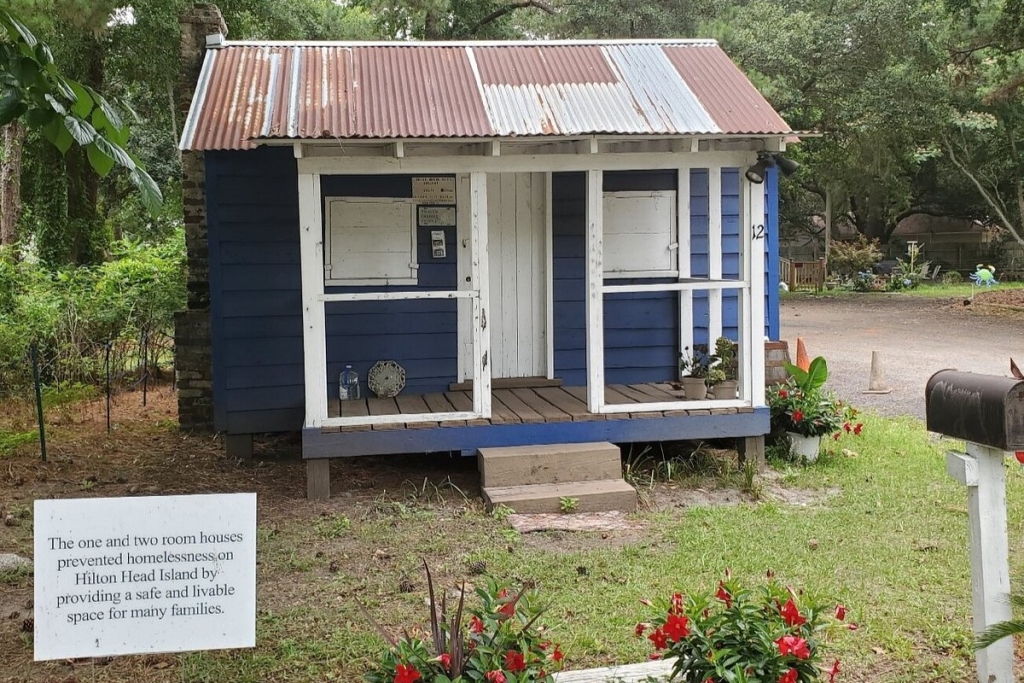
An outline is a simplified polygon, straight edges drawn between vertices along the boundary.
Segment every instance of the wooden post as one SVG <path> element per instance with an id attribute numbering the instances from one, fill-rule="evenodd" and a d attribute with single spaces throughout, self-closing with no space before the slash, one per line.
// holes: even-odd
<path id="1" fill-rule="evenodd" d="M 603 282 L 603 171 L 590 169 L 587 173 L 586 216 L 586 246 L 587 260 L 585 297 L 586 301 L 586 349 L 588 410 L 593 413 L 599 413 L 604 403 L 604 363 Z"/>
<path id="2" fill-rule="evenodd" d="M 302 173 L 298 179 L 300 234 L 300 262 L 302 293 L 303 343 L 305 398 L 305 427 L 319 427 L 328 416 L 327 398 L 326 325 L 325 305 L 322 299 L 324 292 L 324 266 L 322 213 L 319 175 Z"/>
<path id="3" fill-rule="evenodd" d="M 310 500 L 327 500 L 330 496 L 330 460 L 325 458 L 307 459 L 307 498 Z"/>
<path id="4" fill-rule="evenodd" d="M 967 487 L 968 515 L 974 633 L 978 634 L 995 624 L 1013 618 L 1008 598 L 1010 591 L 1008 551 L 1004 451 L 967 441 L 966 453 L 947 452 L 947 472 Z M 977 680 L 981 683 L 1013 683 L 1013 638 L 1006 638 L 977 653 Z"/>
<path id="5" fill-rule="evenodd" d="M 488 238 L 489 224 L 487 190 L 487 175 L 483 173 L 471 173 L 470 182 L 471 280 L 479 295 L 474 299 L 473 314 L 473 393 L 474 411 L 484 418 L 491 417 L 491 380 L 493 364 L 490 360 L 490 332 L 487 321 L 494 312 L 490 304 Z"/>

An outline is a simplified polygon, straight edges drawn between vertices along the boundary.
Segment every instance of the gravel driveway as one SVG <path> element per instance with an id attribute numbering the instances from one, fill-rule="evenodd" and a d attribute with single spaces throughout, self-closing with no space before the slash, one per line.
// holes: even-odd
<path id="1" fill-rule="evenodd" d="M 901 295 L 878 295 L 866 294 L 835 297 L 786 297 L 781 304 L 781 337 L 789 343 L 791 357 L 795 358 L 797 336 L 803 337 L 810 357 L 825 355 L 830 369 L 829 384 L 839 395 L 859 408 L 889 415 L 909 415 L 924 419 L 924 393 L 927 380 L 937 370 L 952 368 L 966 371 L 1009 376 L 1010 355 L 1024 368 L 1024 320 L 973 314 L 953 301 Z M 868 385 L 872 351 L 880 351 L 884 373 L 893 393 L 883 395 L 862 394 Z"/>

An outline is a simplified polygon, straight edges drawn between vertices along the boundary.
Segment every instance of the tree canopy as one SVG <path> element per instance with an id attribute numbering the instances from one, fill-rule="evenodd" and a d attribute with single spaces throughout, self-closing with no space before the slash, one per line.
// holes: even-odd
<path id="1" fill-rule="evenodd" d="M 782 217 L 788 232 L 820 233 L 827 205 L 834 220 L 844 220 L 867 236 L 887 241 L 901 219 L 917 214 L 957 217 L 1001 226 L 1024 244 L 1024 101 L 1024 10 L 1020 0 L 910 0 L 902 4 L 884 0 L 458 0 L 224 0 L 220 3 L 233 39 L 433 39 L 715 37 L 795 129 L 812 132 L 789 150 L 803 170 L 783 184 Z M 181 127 L 174 90 L 178 75 L 178 18 L 188 0 L 139 0 L 128 6 L 108 0 L 13 0 L 9 7 L 24 20 L 3 23 L 7 38 L 0 46 L 0 124 L 20 119 L 29 129 L 5 128 L 4 177 L 16 158 L 23 195 L 14 238 L 33 241 L 43 260 L 54 263 L 102 261 L 109 240 L 124 234 L 160 235 L 160 225 L 180 214 L 177 141 Z M 147 217 L 161 191 L 167 198 L 157 220 Z"/>

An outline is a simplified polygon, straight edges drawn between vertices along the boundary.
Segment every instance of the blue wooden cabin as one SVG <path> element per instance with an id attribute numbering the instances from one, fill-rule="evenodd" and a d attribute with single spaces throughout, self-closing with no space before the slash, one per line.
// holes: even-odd
<path id="1" fill-rule="evenodd" d="M 323 476 L 330 457 L 407 452 L 474 451 L 480 447 L 609 441 L 613 443 L 731 437 L 756 441 L 768 432 L 762 340 L 778 338 L 777 183 L 771 156 L 785 151 L 790 129 L 712 40 L 492 43 L 235 43 L 212 37 L 180 146 L 205 153 L 215 428 L 231 435 L 300 429 L 311 476 Z M 677 383 L 679 353 L 724 335 L 738 343 L 738 396 L 686 401 Z M 366 382 L 378 361 L 394 361 L 405 376 L 398 396 L 377 397 Z M 360 399 L 339 401 L 339 375 L 347 364 L 360 376 Z M 746 172 L 752 165 L 764 173 L 765 183 L 751 182 Z"/>

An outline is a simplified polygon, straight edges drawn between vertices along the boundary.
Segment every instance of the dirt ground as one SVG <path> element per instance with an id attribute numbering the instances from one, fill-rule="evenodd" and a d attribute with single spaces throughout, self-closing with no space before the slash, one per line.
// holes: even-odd
<path id="1" fill-rule="evenodd" d="M 1024 290 L 997 290 L 978 294 L 973 304 L 967 306 L 962 299 L 936 299 L 910 295 L 846 294 L 839 296 L 796 296 L 783 299 L 781 307 L 782 338 L 789 342 L 791 355 L 795 355 L 795 341 L 798 336 L 803 338 L 810 356 L 825 355 L 830 369 L 829 383 L 839 395 L 859 407 L 886 415 L 906 415 L 924 418 L 924 393 L 927 380 L 937 370 L 953 368 L 965 371 L 1009 376 L 1009 357 L 1014 357 L 1019 365 L 1024 359 Z M 861 393 L 868 388 L 872 351 L 880 352 L 882 369 L 892 393 L 877 395 Z"/>

